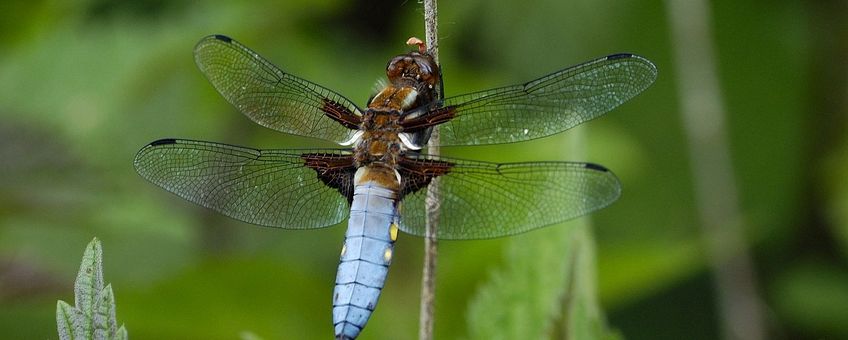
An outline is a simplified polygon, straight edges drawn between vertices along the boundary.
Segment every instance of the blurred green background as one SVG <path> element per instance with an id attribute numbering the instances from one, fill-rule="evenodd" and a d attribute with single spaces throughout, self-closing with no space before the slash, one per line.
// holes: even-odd
<path id="1" fill-rule="evenodd" d="M 193 64 L 192 47 L 204 35 L 222 33 L 241 41 L 287 71 L 326 86 L 364 104 L 390 57 L 406 51 L 405 38 L 423 35 L 422 8 L 416 1 L 339 2 L 330 0 L 229 2 L 75 0 L 71 1 L 4 1 L 0 6 L 0 337 L 12 339 L 55 338 L 55 300 L 71 301 L 73 281 L 85 245 L 95 236 L 103 240 L 106 278 L 115 288 L 118 318 L 135 338 L 231 339 L 249 333 L 268 339 L 330 338 L 331 334 L 331 293 L 344 227 L 294 232 L 251 226 L 209 212 L 145 182 L 131 167 L 136 150 L 154 140 L 171 136 L 266 148 L 325 145 L 276 133 L 248 121 L 216 93 Z M 493 161 L 578 160 L 603 164 L 617 173 L 625 189 L 620 201 L 592 216 L 597 248 L 597 293 L 610 327 L 630 339 L 718 338 L 721 332 L 708 260 L 699 231 L 687 144 L 681 121 L 669 22 L 663 1 L 445 1 L 439 5 L 441 58 L 447 95 L 526 81 L 570 65 L 615 52 L 634 52 L 655 61 L 660 71 L 657 83 L 635 99 L 585 127 L 585 158 L 568 153 L 568 133 L 520 144 L 445 150 L 450 155 Z M 769 339 L 848 338 L 848 168 L 847 109 L 848 6 L 842 1 L 719 1 L 710 3 L 720 82 L 727 110 L 726 119 L 745 232 L 752 251 Z M 537 232 L 504 239 L 440 243 L 436 335 L 443 340 L 464 337 L 468 328 L 467 307 L 475 294 L 509 258 L 503 247 Z M 416 338 L 423 239 L 403 235 L 398 241 L 391 273 L 379 306 L 361 338 Z"/>

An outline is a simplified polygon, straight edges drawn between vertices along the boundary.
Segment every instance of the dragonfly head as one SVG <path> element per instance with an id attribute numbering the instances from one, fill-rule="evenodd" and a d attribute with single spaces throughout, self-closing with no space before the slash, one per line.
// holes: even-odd
<path id="1" fill-rule="evenodd" d="M 433 90 L 438 83 L 440 74 L 438 66 L 431 56 L 419 45 L 419 51 L 415 51 L 400 55 L 393 58 L 388 63 L 386 72 L 389 80 L 394 86 L 401 87 L 414 87 L 420 92 L 428 92 Z"/>

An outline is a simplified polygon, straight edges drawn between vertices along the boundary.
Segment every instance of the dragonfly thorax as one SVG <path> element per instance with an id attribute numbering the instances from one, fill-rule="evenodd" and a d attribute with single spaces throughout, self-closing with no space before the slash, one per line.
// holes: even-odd
<path id="1" fill-rule="evenodd" d="M 368 108 L 363 114 L 360 126 L 360 136 L 354 147 L 355 163 L 357 167 L 367 166 L 375 162 L 379 162 L 392 169 L 396 168 L 398 160 L 407 149 L 417 150 L 422 147 L 413 143 L 414 137 L 403 132 L 402 121 L 406 112 L 415 109 L 429 101 L 430 96 L 421 94 L 416 88 L 422 81 L 420 77 L 414 81 L 407 81 L 401 82 L 394 79 L 392 84 L 387 86 L 373 97 L 368 104 Z M 416 71 L 421 71 L 419 67 L 414 67 Z M 391 71 L 389 73 L 390 79 L 392 79 Z M 390 63 L 390 67 L 395 63 Z M 428 93 L 433 91 L 424 91 Z"/>
<path id="2" fill-rule="evenodd" d="M 400 136 L 403 129 L 399 123 L 401 115 L 397 110 L 382 111 L 373 109 L 368 109 L 363 116 L 363 120 L 361 126 L 362 135 L 354 148 L 354 154 L 355 166 L 360 167 L 367 166 L 373 163 L 380 163 L 390 168 L 394 168 L 397 164 L 398 159 L 406 148 L 404 145 Z"/>

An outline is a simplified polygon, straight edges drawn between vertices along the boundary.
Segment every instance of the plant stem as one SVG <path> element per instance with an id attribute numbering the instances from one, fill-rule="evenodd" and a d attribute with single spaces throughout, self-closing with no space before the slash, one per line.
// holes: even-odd
<path id="1" fill-rule="evenodd" d="M 439 181 L 436 177 L 428 187 L 426 202 L 427 217 L 426 221 L 424 262 L 423 267 L 420 315 L 419 324 L 419 340 L 433 340 L 435 305 L 435 283 L 437 252 L 437 236 L 440 200 L 439 189 Z M 436 0 L 424 0 L 425 36 L 427 50 L 438 66 L 437 10 Z M 433 127 L 428 146 L 428 153 L 434 156 L 438 156 L 440 152 L 439 145 L 439 134 L 438 127 Z M 437 92 L 436 98 L 441 98 L 442 94 Z M 440 92 L 440 87 L 435 90 Z"/>
<path id="2" fill-rule="evenodd" d="M 679 88 L 682 106 L 681 110 L 691 157 L 697 207 L 703 236 L 713 273 L 717 296 L 717 306 L 724 339 L 755 340 L 763 339 L 765 335 L 762 312 L 763 304 L 757 292 L 753 265 L 744 238 L 738 203 L 738 195 L 733 176 L 724 120 L 726 114 L 723 106 L 719 82 L 716 73 L 715 51 L 711 41 L 709 4 L 702 0 L 666 0 L 671 27 Z"/>

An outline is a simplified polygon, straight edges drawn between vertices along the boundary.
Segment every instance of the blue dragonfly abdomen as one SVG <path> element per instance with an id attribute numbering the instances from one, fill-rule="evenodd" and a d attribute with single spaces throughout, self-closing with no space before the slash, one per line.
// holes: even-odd
<path id="1" fill-rule="evenodd" d="M 333 320 L 336 339 L 355 339 L 366 324 L 377 303 L 387 275 L 393 252 L 393 243 L 397 239 L 398 223 L 395 191 L 385 187 L 377 182 L 369 180 L 355 186 L 349 221 L 336 278 L 333 300 Z"/>

